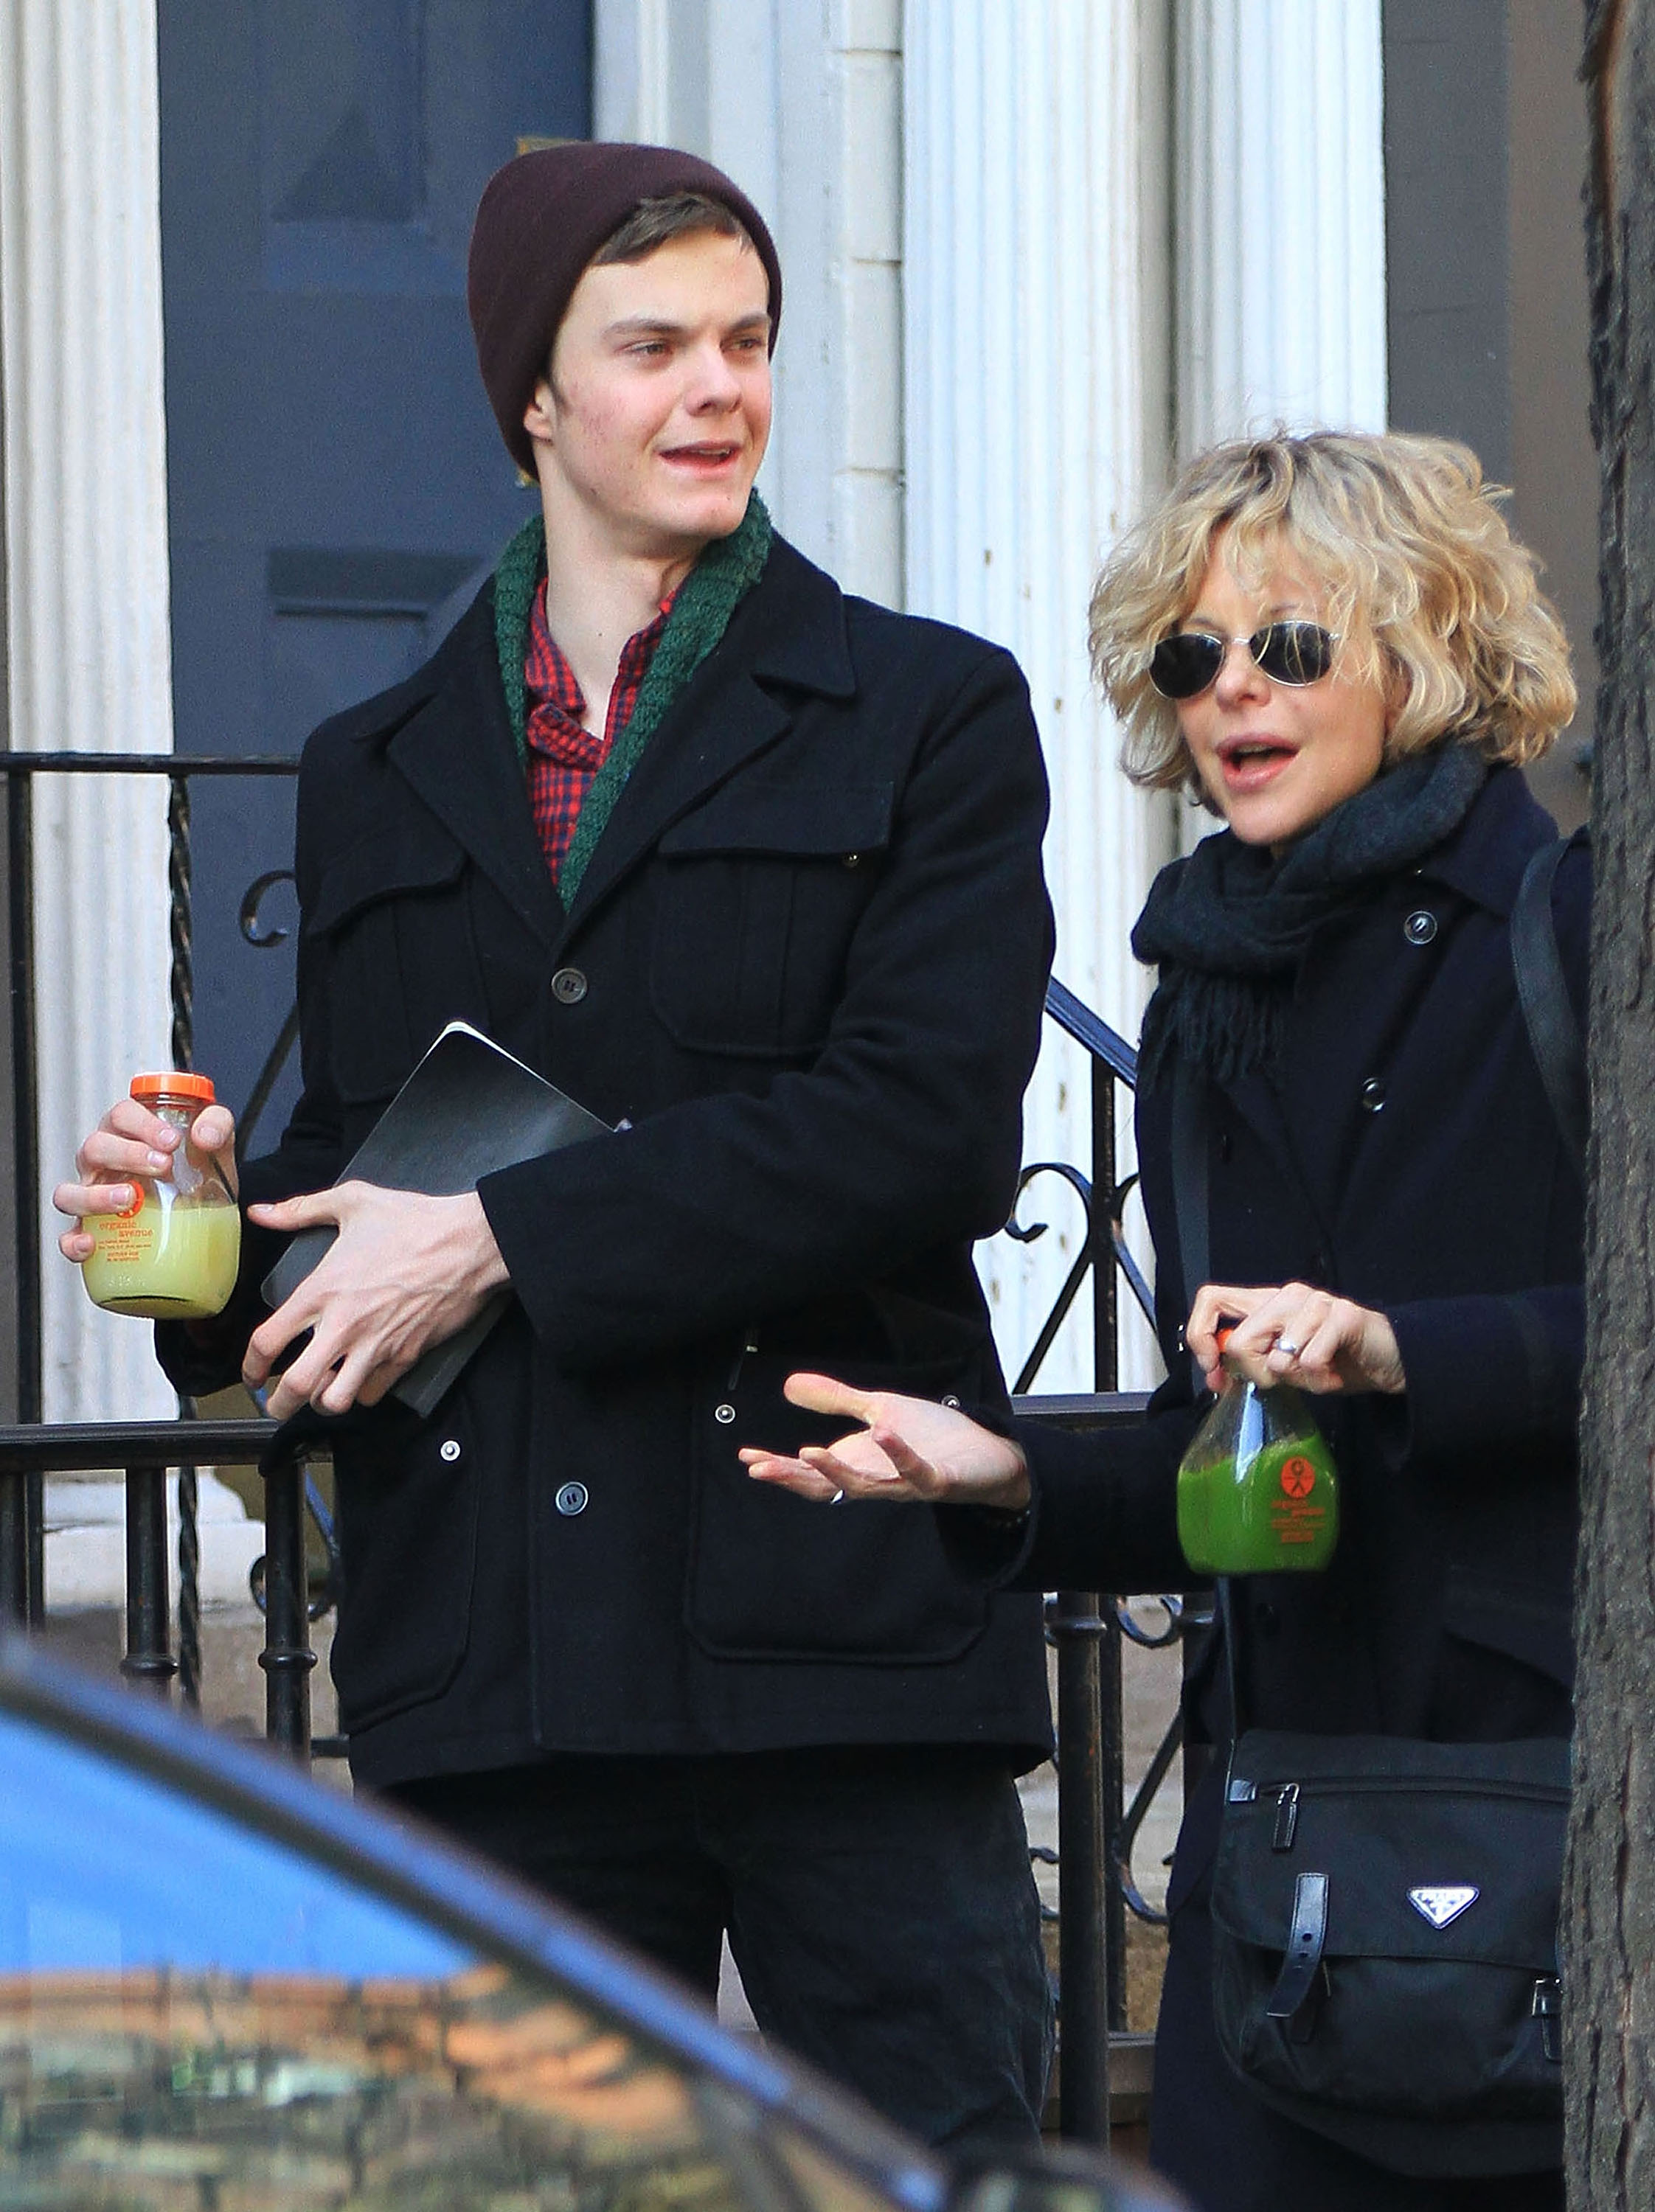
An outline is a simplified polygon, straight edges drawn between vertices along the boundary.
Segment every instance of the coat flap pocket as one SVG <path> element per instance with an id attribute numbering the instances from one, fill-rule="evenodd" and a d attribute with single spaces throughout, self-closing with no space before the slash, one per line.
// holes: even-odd
<path id="1" fill-rule="evenodd" d="M 435 890 L 456 881 L 465 864 L 465 850 L 434 820 L 424 823 L 406 822 L 369 834 L 329 862 L 322 871 L 319 890 L 305 926 L 313 933 L 327 934 L 368 906 L 402 892 Z"/>
<path id="2" fill-rule="evenodd" d="M 842 784 L 762 781 L 739 778 L 670 828 L 660 839 L 660 851 L 669 855 L 752 853 L 831 856 L 883 849 L 889 843 L 895 787 L 890 781 Z"/>
<path id="3" fill-rule="evenodd" d="M 1561 1738 L 1488 1745 L 1439 1745 L 1402 1739 L 1275 1737 L 1260 1732 L 1244 1738 L 1233 1759 L 1213 1890 L 1214 1921 L 1232 1937 L 1266 1950 L 1286 1950 L 1299 1875 L 1312 1869 L 1327 1877 L 1327 1954 L 1499 1963 L 1542 1971 L 1553 1958 L 1568 1796 L 1569 1744 Z"/>
<path id="4" fill-rule="evenodd" d="M 1544 1590 L 1488 1578 L 1463 1571 L 1451 1570 L 1446 1579 L 1442 1623 L 1447 1633 L 1466 1643 L 1480 1645 L 1540 1672 L 1567 1689 L 1574 1680 L 1574 1655 L 1570 1600 Z"/>

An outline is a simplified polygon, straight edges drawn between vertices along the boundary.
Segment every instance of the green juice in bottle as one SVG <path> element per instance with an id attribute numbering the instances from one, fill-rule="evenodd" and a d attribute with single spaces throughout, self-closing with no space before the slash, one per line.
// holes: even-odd
<path id="1" fill-rule="evenodd" d="M 123 1315 L 163 1319 L 203 1319 L 221 1312 L 236 1285 L 240 1255 L 240 1210 L 215 1162 L 193 1158 L 186 1141 L 174 1153 L 170 1174 L 165 1177 L 124 1176 L 134 1187 L 134 1202 L 124 1214 L 88 1217 L 95 1247 L 82 1267 L 85 1286 L 94 1304 Z M 215 1097 L 211 1079 L 187 1071 L 135 1075 L 130 1094 L 186 1136 L 196 1117 Z"/>
<path id="2" fill-rule="evenodd" d="M 1232 1373 L 1183 1458 L 1177 1478 L 1177 1516 L 1180 1542 L 1191 1569 L 1205 1576 L 1323 1571 L 1332 1556 L 1338 1535 L 1338 1476 L 1333 1457 L 1302 1393 L 1285 1383 L 1264 1389 Z M 1220 1334 L 1220 1352 L 1229 1333 Z"/>

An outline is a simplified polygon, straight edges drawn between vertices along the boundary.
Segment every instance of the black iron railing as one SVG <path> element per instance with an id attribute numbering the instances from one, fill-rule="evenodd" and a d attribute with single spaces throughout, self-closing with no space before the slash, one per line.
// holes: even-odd
<path id="1" fill-rule="evenodd" d="M 38 775 L 161 775 L 168 779 L 169 982 L 173 1066 L 188 1069 L 194 1060 L 192 884 L 190 784 L 196 776 L 292 777 L 299 764 L 289 758 L 0 752 L 7 788 L 19 1425 L 0 1429 L 0 1624 L 38 1625 L 45 1616 L 43 1480 L 46 1474 L 124 1469 L 126 1492 L 126 1646 L 121 1670 L 135 1682 L 198 1705 L 201 1683 L 196 1467 L 260 1465 L 265 1488 L 265 1554 L 253 1570 L 253 1594 L 265 1613 L 267 1733 L 272 1742 L 303 1757 L 343 1753 L 342 1739 L 311 1740 L 309 1625 L 338 1595 L 337 1571 L 312 1603 L 307 1566 L 307 1517 L 316 1525 L 336 1570 L 332 1526 L 304 1458 L 274 1454 L 274 1422 L 197 1420 L 187 1401 L 176 1423 L 41 1424 L 40 1208 L 33 953 L 33 781 Z M 1048 1601 L 1046 1629 L 1057 1656 L 1062 2130 L 1080 2142 L 1106 2141 L 1110 2112 L 1110 2048 L 1125 2036 L 1125 1916 L 1157 1919 L 1132 1874 L 1132 1850 L 1147 1809 L 1171 1771 L 1181 1741 L 1176 1714 L 1129 1807 L 1123 1802 L 1122 1640 L 1169 1645 L 1192 1619 L 1177 1596 L 1165 1597 L 1165 1629 L 1147 1629 L 1118 1598 L 1071 1590 Z M 1019 1413 L 1079 1428 L 1117 1425 L 1141 1417 L 1143 1397 L 1119 1392 L 1120 1285 L 1150 1315 L 1152 1297 L 1127 1243 L 1122 1214 L 1135 1177 L 1117 1178 L 1117 1096 L 1136 1082 L 1132 1047 L 1056 980 L 1048 991 L 1046 1012 L 1089 1055 L 1091 1157 L 1085 1165 L 1038 1161 L 1022 1171 L 1008 1235 L 1027 1243 L 1045 1232 L 1017 1210 L 1037 1178 L 1059 1176 L 1084 1209 L 1086 1234 L 1015 1382 Z M 1092 1280 L 1093 1392 L 1072 1398 L 1031 1391 L 1089 1275 Z M 244 1148 L 297 1037 L 296 1012 L 289 1013 L 238 1118 Z M 166 1486 L 168 1468 L 179 1469 L 179 1650 L 172 1650 Z M 289 872 L 274 870 L 251 884 L 240 904 L 240 933 L 254 947 L 281 941 L 259 921 L 260 898 Z"/>

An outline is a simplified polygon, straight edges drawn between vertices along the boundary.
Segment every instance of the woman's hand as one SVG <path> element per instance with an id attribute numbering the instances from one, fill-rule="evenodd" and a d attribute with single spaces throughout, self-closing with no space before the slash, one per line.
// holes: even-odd
<path id="1" fill-rule="evenodd" d="M 1375 1392 L 1398 1395 L 1407 1388 L 1400 1352 L 1391 1325 L 1384 1315 L 1298 1281 L 1272 1289 L 1205 1285 L 1196 1297 L 1185 1332 L 1187 1348 L 1201 1363 L 1209 1387 L 1216 1389 L 1223 1378 L 1216 1336 L 1220 1322 L 1227 1317 L 1237 1323 L 1226 1341 L 1224 1358 L 1230 1368 L 1263 1387 L 1285 1382 L 1314 1394 Z"/>
<path id="2" fill-rule="evenodd" d="M 74 1218 L 74 1225 L 59 1236 L 59 1249 L 66 1258 L 79 1264 L 90 1257 L 96 1245 L 92 1232 L 82 1225 L 87 1216 L 122 1213 L 132 1206 L 137 1195 L 136 1185 L 122 1178 L 140 1176 L 161 1182 L 173 1180 L 173 1159 L 185 1134 L 136 1100 L 129 1097 L 118 1101 L 76 1152 L 76 1180 L 58 1184 L 52 1197 L 56 1210 Z M 189 1155 L 198 1167 L 214 1162 L 233 1195 L 237 1191 L 234 1117 L 228 1108 L 216 1104 L 204 1109 L 192 1123 L 187 1139 Z"/>
<path id="3" fill-rule="evenodd" d="M 820 1413 L 843 1415 L 866 1425 L 829 1448 L 806 1445 L 797 1457 L 782 1456 L 761 1448 L 744 1447 L 739 1455 L 751 1477 L 820 1504 L 848 1498 L 982 1505 L 1017 1512 L 1030 1502 L 1027 1462 L 1017 1444 L 982 1427 L 956 1408 L 893 1393 L 867 1393 L 824 1376 L 797 1372 L 788 1378 L 783 1393 L 791 1403 Z"/>

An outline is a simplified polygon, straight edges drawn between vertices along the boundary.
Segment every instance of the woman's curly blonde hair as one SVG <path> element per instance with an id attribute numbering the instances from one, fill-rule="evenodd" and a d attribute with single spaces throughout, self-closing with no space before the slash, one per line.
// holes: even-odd
<path id="1" fill-rule="evenodd" d="M 1120 543 L 1104 567 L 1090 605 L 1092 669 L 1125 730 L 1123 765 L 1135 783 L 1177 788 L 1192 776 L 1174 705 L 1153 690 L 1148 671 L 1153 648 L 1194 607 L 1220 532 L 1226 560 L 1244 580 L 1260 581 L 1286 557 L 1317 591 L 1322 620 L 1340 637 L 1339 664 L 1349 675 L 1396 687 L 1401 700 L 1386 744 L 1391 763 L 1450 735 L 1476 745 L 1488 761 L 1523 763 L 1540 757 L 1573 716 L 1577 696 L 1563 626 L 1537 586 L 1536 558 L 1511 536 L 1472 451 L 1448 440 L 1415 434 L 1319 432 L 1221 443 L 1192 459 L 1163 501 Z"/>

